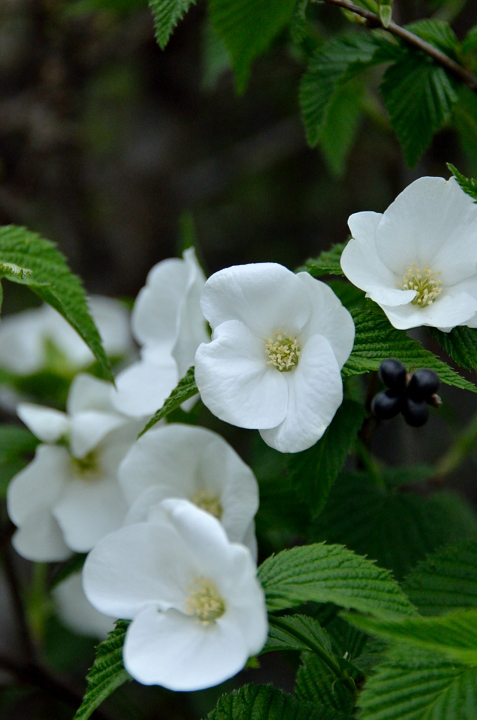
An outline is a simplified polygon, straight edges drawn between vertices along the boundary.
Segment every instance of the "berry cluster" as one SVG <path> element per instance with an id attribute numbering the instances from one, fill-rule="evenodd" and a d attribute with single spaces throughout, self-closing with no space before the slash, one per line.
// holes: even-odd
<path id="1" fill-rule="evenodd" d="M 436 394 L 440 383 L 438 375 L 431 369 L 419 369 L 413 375 L 408 375 L 403 364 L 394 358 L 383 361 L 379 369 L 379 376 L 388 389 L 377 394 L 372 401 L 371 409 L 375 416 L 381 420 L 391 419 L 401 412 L 407 424 L 416 427 L 424 425 L 429 417 L 429 405 L 440 406 L 440 400 Z"/>

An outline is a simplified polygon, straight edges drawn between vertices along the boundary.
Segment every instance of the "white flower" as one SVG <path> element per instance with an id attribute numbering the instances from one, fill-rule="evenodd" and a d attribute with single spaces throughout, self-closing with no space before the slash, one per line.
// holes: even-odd
<path id="1" fill-rule="evenodd" d="M 18 405 L 18 414 L 34 434 L 44 443 L 38 446 L 34 460 L 11 480 L 7 495 L 8 514 L 18 528 L 13 538 L 14 548 L 27 559 L 41 561 L 63 560 L 73 551 L 86 552 L 104 535 L 121 525 L 127 510 L 127 504 L 117 479 L 118 466 L 137 435 L 139 425 L 113 410 L 110 401 L 110 384 L 83 373 L 73 380 L 68 399 L 67 413 L 27 403 Z"/>
<path id="2" fill-rule="evenodd" d="M 179 380 L 193 363 L 195 351 L 198 345 L 207 338 L 206 325 L 200 309 L 199 298 L 205 279 L 192 247 L 183 253 L 183 260 L 174 258 L 163 261 L 154 266 L 148 275 L 145 287 L 139 292 L 132 314 L 132 331 L 141 346 L 141 359 L 119 374 L 116 380 L 117 391 L 112 398 L 117 409 L 133 417 L 140 417 L 153 414 L 161 406 Z"/>
<path id="3" fill-rule="evenodd" d="M 50 306 L 45 304 L 41 307 L 24 311 L 4 318 L 0 324 L 0 366 L 18 375 L 28 375 L 47 368 L 50 361 L 48 343 L 53 346 L 69 370 L 75 371 L 88 366 L 94 361 L 93 355 L 82 339 L 63 317 Z M 97 325 L 106 353 L 111 357 L 128 355 L 132 349 L 132 339 L 129 327 L 129 313 L 119 301 L 107 297 L 93 296 L 88 299 L 91 314 Z"/>
<path id="4" fill-rule="evenodd" d="M 231 677 L 244 667 L 248 657 L 259 652 L 267 639 L 267 621 L 264 593 L 256 577 L 256 567 L 247 548 L 229 541 L 222 525 L 212 516 L 185 500 L 166 500 L 151 509 L 146 522 L 126 526 L 102 539 L 88 556 L 82 573 L 86 596 L 99 611 L 110 616 L 133 620 L 126 633 L 123 655 L 125 667 L 132 677 L 144 684 L 158 684 L 175 691 L 192 691 L 216 685 Z"/>
<path id="5" fill-rule="evenodd" d="M 137 522 L 144 519 L 150 507 L 167 498 L 185 498 L 218 518 L 224 527 L 230 540 L 246 544 L 255 557 L 256 553 L 253 519 L 258 508 L 258 486 L 254 474 L 222 437 L 212 431 L 189 425 L 172 424 L 149 431 L 136 441 L 120 465 L 118 476 L 126 499 L 132 506 L 128 514 L 127 522 Z"/>
<path id="6" fill-rule="evenodd" d="M 340 370 L 350 354 L 354 338 L 354 324 L 350 315 L 329 287 L 306 273 L 295 274 L 278 264 L 264 263 L 230 267 L 213 275 L 206 283 L 201 300 L 202 311 L 213 328 L 212 342 L 199 346 L 196 355 L 195 378 L 204 404 L 220 419 L 240 427 L 259 429 L 262 437 L 268 445 L 282 452 L 298 452 L 310 447 L 322 436 L 342 401 L 342 383 Z"/>
<path id="7" fill-rule="evenodd" d="M 77 634 L 102 639 L 106 638 L 107 634 L 114 629 L 114 620 L 99 612 L 90 604 L 85 595 L 82 585 L 82 572 L 75 572 L 55 587 L 52 591 L 52 595 L 57 613 L 63 624 Z"/>
<path id="8" fill-rule="evenodd" d="M 383 213 L 362 212 L 352 215 L 348 222 L 353 238 L 343 251 L 341 262 L 344 273 L 353 284 L 366 291 L 366 295 L 380 305 L 395 328 L 404 329 L 425 325 L 436 327 L 447 332 L 457 325 L 477 326 L 477 205 L 459 186 L 454 178 L 423 177 L 410 184 Z"/>

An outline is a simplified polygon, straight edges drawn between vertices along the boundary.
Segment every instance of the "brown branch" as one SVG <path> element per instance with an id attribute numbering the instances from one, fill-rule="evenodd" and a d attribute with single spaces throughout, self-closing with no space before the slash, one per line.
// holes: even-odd
<path id="1" fill-rule="evenodd" d="M 447 55 L 429 43 L 409 31 L 403 27 L 392 22 L 385 28 L 378 15 L 372 12 L 345 0 L 324 0 L 326 3 L 340 7 L 349 11 L 365 19 L 369 27 L 374 28 L 380 28 L 385 30 L 409 44 L 425 53 L 450 72 L 455 75 L 467 85 L 472 91 L 477 92 L 477 79 L 474 74 L 469 71 L 453 60 Z"/>

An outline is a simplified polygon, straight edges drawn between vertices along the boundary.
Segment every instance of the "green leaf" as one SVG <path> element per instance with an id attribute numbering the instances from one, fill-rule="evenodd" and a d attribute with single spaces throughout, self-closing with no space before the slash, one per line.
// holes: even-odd
<path id="1" fill-rule="evenodd" d="M 399 646 L 389 652 L 385 661 L 368 681 L 363 692 L 360 696 L 361 720 L 474 720 L 477 716 L 477 669 L 456 664 L 444 656 L 424 650 Z"/>
<path id="2" fill-rule="evenodd" d="M 324 251 L 316 258 L 309 258 L 304 265 L 297 270 L 297 272 L 306 271 L 314 277 L 320 277 L 326 275 L 337 275 L 344 276 L 340 263 L 341 254 L 349 241 L 345 241 L 345 242 L 333 245 L 330 250 Z"/>
<path id="3" fill-rule="evenodd" d="M 447 21 L 436 19 L 423 19 L 406 26 L 406 29 L 445 53 L 454 60 L 457 60 L 459 45 L 459 40 Z"/>
<path id="4" fill-rule="evenodd" d="M 153 15 L 156 39 L 161 49 L 165 48 L 175 27 L 196 0 L 149 0 L 149 6 Z"/>
<path id="5" fill-rule="evenodd" d="M 301 703 L 290 695 L 286 694 L 270 685 L 256 685 L 250 684 L 220 698 L 215 709 L 209 713 L 206 720 L 351 720 L 351 716 L 332 711 L 326 708 L 320 709 L 306 703 Z"/>
<path id="6" fill-rule="evenodd" d="M 123 683 L 131 679 L 124 667 L 122 657 L 122 651 L 125 635 L 129 622 L 122 620 L 117 620 L 115 629 L 109 633 L 107 639 L 100 643 L 97 648 L 95 661 L 87 677 L 88 685 L 81 705 L 72 720 L 88 720 L 96 708 Z"/>
<path id="7" fill-rule="evenodd" d="M 398 488 L 387 486 L 384 481 L 380 487 L 363 472 L 341 474 L 332 490 L 325 509 L 312 526 L 310 539 L 314 541 L 326 540 L 331 543 L 342 543 L 355 552 L 377 561 L 380 566 L 392 570 L 397 580 L 406 575 L 417 562 L 444 543 L 468 536 L 477 531 L 477 521 L 470 510 L 458 496 L 448 492 L 443 492 L 427 497 L 409 492 L 399 492 Z"/>
<path id="8" fill-rule="evenodd" d="M 0 277 L 5 277 L 19 281 L 26 280 L 32 276 L 33 272 L 31 269 L 19 266 L 13 263 L 0 262 Z"/>
<path id="9" fill-rule="evenodd" d="M 403 148 L 406 160 L 409 166 L 414 166 L 430 144 L 433 136 L 450 117 L 453 106 L 457 102 L 456 83 L 441 66 L 437 65 L 431 58 L 418 51 L 403 48 L 401 58 L 386 70 L 380 87 L 384 102 L 389 113 L 392 126 Z"/>
<path id="10" fill-rule="evenodd" d="M 336 677 L 325 663 L 317 656 L 310 653 L 303 653 L 302 662 L 297 673 L 295 689 L 296 696 L 299 701 L 310 703 L 318 707 L 322 706 L 329 711 L 330 709 L 340 711 L 351 716 L 355 702 L 354 695 L 344 680 Z"/>
<path id="11" fill-rule="evenodd" d="M 477 180 L 473 178 L 467 178 L 461 173 L 451 164 L 446 163 L 448 168 L 456 179 L 460 186 L 464 191 L 467 194 L 474 199 L 475 202 L 477 202 Z M 477 130 L 477 119 L 476 121 L 476 132 Z"/>
<path id="12" fill-rule="evenodd" d="M 202 36 L 201 50 L 202 62 L 202 88 L 207 91 L 214 90 L 221 75 L 231 68 L 230 55 L 225 45 L 222 40 L 215 31 L 211 23 L 207 21 L 204 26 Z"/>
<path id="13" fill-rule="evenodd" d="M 403 587 L 423 614 L 434 614 L 469 608 L 477 608 L 477 539 L 467 539 L 442 549 L 419 564 L 406 580 Z"/>
<path id="14" fill-rule="evenodd" d="M 350 309 L 355 324 L 356 332 L 353 350 L 342 371 L 343 377 L 373 371 L 377 371 L 383 360 L 392 357 L 398 358 L 410 371 L 426 367 L 437 371 L 442 382 L 477 393 L 475 385 L 461 377 L 445 363 L 441 361 L 432 353 L 426 350 L 415 340 L 409 337 L 402 331 L 393 328 L 385 316 L 374 304 L 372 313 L 368 309 L 354 308 Z"/>
<path id="15" fill-rule="evenodd" d="M 458 101 L 454 107 L 452 120 L 454 126 L 459 133 L 462 144 L 469 155 L 474 165 L 477 164 L 477 149 L 475 139 L 477 136 L 477 95 L 462 83 L 458 91 Z M 474 188 L 474 194 L 470 193 L 475 199 L 475 185 Z M 452 171 L 452 166 L 448 166 Z M 468 192 L 465 187 L 463 189 Z"/>
<path id="16" fill-rule="evenodd" d="M 331 642 L 326 632 L 317 620 L 308 616 L 299 614 L 276 618 L 272 616 L 269 619 L 269 636 L 265 647 L 260 653 L 278 650 L 312 651 L 316 645 L 320 645 L 327 654 L 332 655 L 332 651 Z"/>
<path id="17" fill-rule="evenodd" d="M 329 168 L 335 176 L 339 177 L 345 172 L 346 161 L 355 139 L 362 113 L 362 104 L 364 96 L 364 86 L 361 78 L 353 78 L 335 90 L 331 98 L 327 109 L 326 116 L 319 129 L 319 144 Z"/>
<path id="18" fill-rule="evenodd" d="M 267 50 L 275 36 L 291 21 L 295 6 L 295 0 L 281 0 L 274 2 L 266 0 L 215 0 L 210 0 L 209 4 L 211 20 L 217 33 L 222 39 L 231 55 L 237 81 L 237 88 L 239 92 L 244 91 L 248 80 L 251 62 L 262 53 Z"/>
<path id="19" fill-rule="evenodd" d="M 374 33 L 360 33 L 356 32 L 332 39 L 322 44 L 312 57 L 307 71 L 302 79 L 300 87 L 300 106 L 309 144 L 313 147 L 319 143 L 322 128 L 326 126 L 329 113 L 334 101 L 335 96 L 339 95 L 344 85 L 354 77 L 370 66 L 392 59 L 395 51 L 394 46 Z"/>
<path id="20" fill-rule="evenodd" d="M 459 365 L 470 370 L 477 369 L 477 329 L 470 328 L 465 326 L 457 326 L 448 333 L 433 329 L 433 334 L 449 356 L 453 358 Z"/>
<path id="21" fill-rule="evenodd" d="M 5 497 L 7 488 L 10 481 L 14 476 L 24 468 L 33 457 L 36 448 L 39 442 L 35 436 L 28 430 L 20 426 L 4 424 L 0 426 L 0 497 Z"/>
<path id="22" fill-rule="evenodd" d="M 351 400 L 345 400 L 341 405 L 323 436 L 314 446 L 302 452 L 291 455 L 288 460 L 288 470 L 291 480 L 295 484 L 300 496 L 306 503 L 312 516 L 318 515 L 323 508 L 332 486 L 350 451 L 355 441 L 366 414 L 364 407 Z"/>
<path id="23" fill-rule="evenodd" d="M 388 571 L 378 567 L 371 561 L 339 545 L 326 545 L 324 543 L 292 548 L 269 558 L 259 567 L 258 575 L 266 596 L 268 610 L 272 612 L 296 606 L 309 601 L 321 603 L 331 602 L 341 606 L 371 613 L 377 617 L 390 618 L 412 614 L 414 609 Z"/>
<path id="24" fill-rule="evenodd" d="M 464 610 L 438 617 L 424 617 L 403 618 L 397 622 L 377 620 L 372 618 L 348 614 L 345 618 L 359 628 L 387 639 L 396 640 L 403 644 L 435 651 L 457 662 L 473 666 L 477 666 L 477 610 Z"/>
<path id="25" fill-rule="evenodd" d="M 472 53 L 472 51 L 477 49 L 477 25 L 470 29 L 461 44 L 461 51 L 465 54 Z"/>
<path id="26" fill-rule="evenodd" d="M 176 387 L 165 401 L 163 405 L 147 423 L 143 430 L 140 433 L 138 437 L 142 436 L 145 432 L 155 425 L 158 421 L 165 417 L 174 410 L 180 407 L 183 402 L 193 397 L 199 392 L 195 382 L 194 373 L 194 367 L 190 367 L 185 376 L 181 379 Z"/>
<path id="27" fill-rule="evenodd" d="M 15 265 L 33 270 L 31 275 L 9 275 L 8 279 L 28 285 L 40 298 L 54 307 L 74 328 L 93 352 L 106 379 L 113 381 L 113 376 L 101 342 L 99 334 L 89 312 L 83 288 L 80 279 L 70 271 L 62 254 L 58 251 L 53 243 L 24 228 L 11 225 L 0 228 L 0 262 Z"/>

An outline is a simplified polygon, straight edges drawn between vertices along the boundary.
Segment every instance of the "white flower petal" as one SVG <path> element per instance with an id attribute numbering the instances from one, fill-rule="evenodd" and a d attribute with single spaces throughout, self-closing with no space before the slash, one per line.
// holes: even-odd
<path id="1" fill-rule="evenodd" d="M 220 625 L 216 623 L 204 625 L 195 618 L 184 615 L 174 610 L 159 612 L 151 606 L 142 611 L 127 630 L 124 648 L 124 661 L 126 669 L 136 680 L 146 685 L 157 684 L 174 691 L 192 691 L 214 686 L 233 676 L 243 668 L 249 656 L 249 652 L 239 627 L 235 624 Z"/>
<path id="2" fill-rule="evenodd" d="M 71 550 L 64 541 L 62 533 L 49 508 L 43 507 L 35 510 L 24 519 L 24 524 L 13 534 L 12 543 L 15 549 L 22 557 L 35 562 L 57 562 L 65 560 L 71 556 Z"/>
<path id="3" fill-rule="evenodd" d="M 214 330 L 220 324 L 230 320 L 242 321 L 259 339 L 270 337 L 275 332 L 281 330 L 289 335 L 296 334 L 304 325 L 308 319 L 311 311 L 307 298 L 300 290 L 296 275 L 281 265 L 273 263 L 257 263 L 226 268 L 212 275 L 206 282 L 201 301 L 202 311 Z"/>
<path id="4" fill-rule="evenodd" d="M 195 378 L 204 404 L 220 419 L 240 427 L 249 428 L 266 428 L 279 423 L 284 419 L 288 401 L 288 392 L 287 383 L 282 373 L 272 366 L 268 365 L 264 339 L 256 337 L 243 323 L 236 320 L 231 320 L 218 326 L 210 343 L 200 345 L 197 351 L 195 361 Z"/>
<path id="5" fill-rule="evenodd" d="M 13 373 L 20 375 L 26 375 L 31 374 L 41 369 L 45 361 L 45 353 L 44 344 L 41 332 L 45 319 L 43 308 L 36 308 L 18 313 L 2 318 L 0 325 L 0 365 Z"/>
<path id="6" fill-rule="evenodd" d="M 467 293 L 461 292 L 454 297 L 447 295 L 440 296 L 433 304 L 423 308 L 410 304 L 399 307 L 390 307 L 383 305 L 383 309 L 392 325 L 398 329 L 406 329 L 426 325 L 439 328 L 447 332 L 454 327 L 461 324 L 465 324 L 474 317 L 477 307 L 477 300 Z"/>
<path id="7" fill-rule="evenodd" d="M 111 412 L 113 408 L 111 401 L 111 383 L 97 378 L 87 373 L 80 373 L 74 378 L 69 391 L 67 403 L 67 412 L 72 415 L 85 411 L 95 410 L 106 412 Z"/>
<path id="8" fill-rule="evenodd" d="M 120 373 L 116 379 L 116 390 L 112 389 L 112 401 L 115 408 L 121 412 L 133 417 L 142 417 L 153 414 L 163 405 L 164 401 L 177 384 L 179 377 L 176 363 L 171 356 L 164 355 L 162 364 L 155 364 L 144 361 L 139 361 Z"/>
<path id="9" fill-rule="evenodd" d="M 48 443 L 54 443 L 64 436 L 67 435 L 70 429 L 70 420 L 66 414 L 60 411 L 53 409 L 30 403 L 20 403 L 17 408 L 17 413 L 20 418 L 36 437 L 42 441 Z"/>
<path id="10" fill-rule="evenodd" d="M 108 633 L 114 629 L 114 620 L 98 612 L 88 601 L 83 591 L 82 584 L 81 571 L 71 575 L 52 590 L 52 594 L 59 617 L 62 623 L 74 632 L 78 634 L 101 639 L 105 639 Z"/>
<path id="11" fill-rule="evenodd" d="M 85 411 L 72 416 L 71 427 L 71 434 L 70 447 L 72 455 L 78 458 L 82 458 L 100 443 L 107 434 L 120 427 L 125 423 L 126 419 L 118 414 L 95 411 L 89 412 Z"/>
<path id="12" fill-rule="evenodd" d="M 281 452 L 298 452 L 306 449 L 315 443 L 321 437 L 331 421 L 342 401 L 343 393 L 340 369 L 331 346 L 327 339 L 319 335 L 311 337 L 302 349 L 298 365 L 293 372 L 285 373 L 289 384 L 289 401 L 287 414 L 283 422 L 276 427 L 259 432 L 267 444 Z"/>
<path id="13" fill-rule="evenodd" d="M 326 337 L 332 347 L 337 360 L 341 368 L 345 364 L 353 348 L 355 329 L 354 323 L 350 313 L 328 285 L 315 279 L 309 273 L 303 272 L 297 275 L 297 279 L 301 282 L 308 293 L 313 310 L 310 318 L 300 336 L 300 340 L 305 341 L 312 336 L 318 334 Z"/>
<path id="14" fill-rule="evenodd" d="M 207 342 L 208 338 L 205 319 L 200 308 L 200 298 L 205 282 L 205 276 L 196 258 L 194 248 L 189 248 L 183 253 L 184 261 L 189 271 L 183 301 L 179 309 L 177 338 L 172 351 L 173 356 L 177 363 L 181 378 L 193 364 L 195 352 L 200 343 Z"/>

